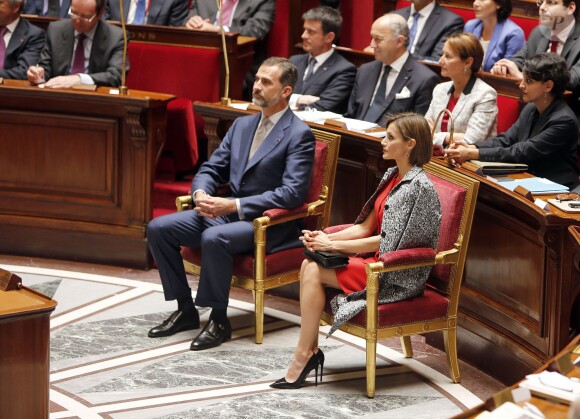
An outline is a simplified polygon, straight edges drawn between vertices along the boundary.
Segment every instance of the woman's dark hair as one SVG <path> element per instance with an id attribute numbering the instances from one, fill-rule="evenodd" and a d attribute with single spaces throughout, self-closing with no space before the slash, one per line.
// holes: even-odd
<path id="1" fill-rule="evenodd" d="M 484 56 L 484 52 L 480 42 L 472 33 L 458 33 L 449 36 L 446 41 L 450 48 L 464 61 L 471 57 L 473 58 L 473 62 L 471 66 L 471 71 L 476 74 L 480 69 Z"/>
<path id="2" fill-rule="evenodd" d="M 495 3 L 500 7 L 497 11 L 497 16 L 498 22 L 500 22 L 504 21 L 511 15 L 512 9 L 511 0 L 494 0 Z"/>
<path id="3" fill-rule="evenodd" d="M 540 53 L 528 59 L 524 62 L 523 69 L 524 77 L 528 77 L 536 81 L 546 82 L 550 79 L 554 85 L 550 93 L 554 97 L 561 98 L 566 88 L 569 78 L 569 71 L 565 60 L 560 56 L 553 53 Z"/>
<path id="4" fill-rule="evenodd" d="M 432 155 L 433 145 L 431 130 L 424 116 L 420 114 L 411 112 L 406 112 L 397 114 L 390 115 L 387 120 L 386 127 L 388 128 L 391 124 L 395 125 L 403 137 L 405 142 L 414 139 L 416 144 L 409 156 L 409 162 L 414 165 L 421 166 L 430 161 Z"/>

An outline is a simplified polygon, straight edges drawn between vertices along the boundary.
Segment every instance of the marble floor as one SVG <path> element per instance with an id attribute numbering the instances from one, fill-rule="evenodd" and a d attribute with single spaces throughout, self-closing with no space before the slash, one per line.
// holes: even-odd
<path id="1" fill-rule="evenodd" d="M 51 418 L 257 418 L 390 417 L 447 418 L 481 402 L 502 388 L 502 384 L 471 366 L 461 362 L 462 384 L 453 384 L 448 376 L 445 354 L 427 345 L 421 337 L 413 338 L 414 359 L 406 359 L 401 353 L 398 339 L 383 340 L 378 344 L 376 397 L 372 400 L 365 397 L 365 361 L 364 342 L 339 332 L 324 340 L 326 328 L 321 328 L 320 345 L 326 355 L 323 379 L 316 387 L 312 375 L 303 389 L 291 391 L 272 390 L 269 384 L 282 376 L 291 358 L 299 329 L 299 310 L 297 301 L 279 296 L 267 295 L 264 344 L 256 345 L 253 340 L 253 306 L 250 292 L 233 288 L 228 313 L 234 330 L 232 340 L 216 348 L 201 352 L 189 352 L 190 341 L 198 331 L 183 332 L 168 338 L 151 339 L 146 336 L 147 330 L 164 319 L 174 308 L 174 303 L 164 301 L 156 270 L 144 271 L 98 265 L 0 255 L 0 266 L 21 276 L 26 284 L 52 297 L 59 303 L 51 319 L 51 409 Z M 208 310 L 200 309 L 202 323 L 208 319 Z M 196 288 L 196 277 L 190 276 L 192 290 Z"/>

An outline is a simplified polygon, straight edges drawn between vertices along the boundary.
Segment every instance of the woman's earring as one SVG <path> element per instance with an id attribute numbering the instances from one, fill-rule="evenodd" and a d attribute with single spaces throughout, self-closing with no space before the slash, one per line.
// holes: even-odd
<path id="1" fill-rule="evenodd" d="M 464 74 L 467 74 L 467 67 L 464 67 Z"/>

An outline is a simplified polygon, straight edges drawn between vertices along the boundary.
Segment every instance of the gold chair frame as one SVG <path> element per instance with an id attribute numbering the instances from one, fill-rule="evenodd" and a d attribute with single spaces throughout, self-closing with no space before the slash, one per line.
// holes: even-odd
<path id="1" fill-rule="evenodd" d="M 323 131 L 312 129 L 316 142 L 325 142 L 328 146 L 319 196 L 317 200 L 297 208 L 290 210 L 283 216 L 272 220 L 267 216 L 262 216 L 253 220 L 254 232 L 254 277 L 232 276 L 232 285 L 241 288 L 252 291 L 255 304 L 255 340 L 258 345 L 263 342 L 264 324 L 264 295 L 265 291 L 298 281 L 300 268 L 279 274 L 267 277 L 265 268 L 267 229 L 271 226 L 312 216 L 317 217 L 317 225 L 316 229 L 321 230 L 328 226 L 330 215 L 336 169 L 341 136 Z M 178 211 L 182 211 L 191 207 L 193 198 L 189 195 L 176 197 L 176 206 Z M 202 267 L 184 260 L 185 269 L 187 273 L 199 275 Z"/>
<path id="2" fill-rule="evenodd" d="M 339 329 L 343 331 L 366 340 L 366 358 L 367 396 L 372 399 L 375 393 L 376 353 L 377 340 L 400 336 L 404 356 L 408 358 L 413 356 L 412 346 L 410 336 L 414 334 L 420 334 L 443 330 L 445 349 L 451 377 L 454 383 L 460 382 L 460 377 L 457 354 L 456 335 L 458 304 L 465 262 L 479 185 L 478 181 L 433 161 L 424 166 L 425 171 L 464 188 L 467 192 L 460 223 L 460 231 L 457 241 L 452 249 L 443 250 L 437 253 L 434 259 L 417 263 L 385 267 L 382 262 L 371 263 L 366 266 L 367 280 L 367 291 L 366 328 L 348 322 Z M 446 287 L 442 284 L 436 284 L 437 288 L 446 295 L 449 301 L 447 317 L 412 323 L 400 324 L 385 328 L 378 328 L 378 303 L 379 277 L 381 273 L 426 266 L 438 265 L 451 263 L 452 267 Z M 333 320 L 331 315 L 323 311 L 322 321 L 331 325 Z"/>

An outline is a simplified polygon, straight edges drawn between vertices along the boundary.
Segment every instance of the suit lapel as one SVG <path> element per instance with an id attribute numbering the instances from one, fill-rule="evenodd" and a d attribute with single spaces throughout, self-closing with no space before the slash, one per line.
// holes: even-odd
<path id="1" fill-rule="evenodd" d="M 388 109 L 395 98 L 396 94 L 400 92 L 402 88 L 406 85 L 408 81 L 411 76 L 413 65 L 412 67 L 412 62 L 413 58 L 410 54 L 406 61 L 387 96 L 386 101 L 386 105 L 385 110 Z"/>
<path id="2" fill-rule="evenodd" d="M 568 37 L 565 43 L 562 51 L 561 56 L 566 59 L 568 66 L 572 66 L 575 62 L 576 58 L 575 54 L 569 54 L 573 47 L 577 47 L 577 41 L 580 34 L 580 23 L 577 21 L 575 24 L 573 32 Z"/>
<path id="3" fill-rule="evenodd" d="M 360 94 L 356 95 L 362 97 L 364 101 L 360 118 L 362 119 L 368 110 L 373 94 L 375 88 L 379 79 L 380 72 L 383 64 L 379 61 L 375 61 L 373 67 L 370 69 L 368 79 L 374 81 L 374 83 L 364 83 Z"/>
<path id="4" fill-rule="evenodd" d="M 311 76 L 310 76 L 306 82 L 304 82 L 303 88 L 303 92 L 306 92 L 307 90 L 314 81 L 323 76 L 326 71 L 335 63 L 336 59 L 335 52 L 317 69 L 317 71 Z"/>
<path id="5" fill-rule="evenodd" d="M 129 10 L 131 2 L 131 0 L 122 0 L 123 4 L 123 8 L 125 21 L 128 19 Z"/>
<path id="6" fill-rule="evenodd" d="M 266 137 L 263 142 L 257 150 L 251 160 L 248 161 L 244 171 L 245 173 L 276 148 L 284 139 L 284 131 L 290 124 L 293 113 L 290 109 L 288 109 Z M 246 159 L 249 152 L 249 148 L 248 147 L 248 153 L 246 153 Z M 255 128 L 252 133 L 255 133 Z M 248 142 L 251 144 L 252 141 Z M 253 139 L 253 134 L 251 138 Z"/>
<path id="7" fill-rule="evenodd" d="M 103 26 L 106 24 L 100 20 L 96 28 L 93 40 L 90 54 L 89 65 L 88 73 L 93 73 L 98 72 L 98 63 L 100 59 L 105 56 L 105 47 L 107 44 L 107 36 Z"/>
<path id="8" fill-rule="evenodd" d="M 440 13 L 439 5 L 436 3 L 432 12 L 428 18 L 421 32 L 419 39 L 416 44 L 416 52 L 420 46 L 424 44 L 430 32 L 431 28 L 436 27 L 439 19 Z"/>
<path id="9" fill-rule="evenodd" d="M 232 142 L 232 148 L 231 152 L 232 158 L 230 163 L 231 167 L 231 182 L 238 185 L 244 173 L 248 162 L 248 157 L 254 135 L 257 129 L 261 117 L 261 113 L 257 113 L 249 120 L 245 127 L 241 130 L 240 134 L 239 141 Z M 238 162 L 237 164 L 233 164 L 234 160 Z"/>
<path id="10" fill-rule="evenodd" d="M 303 79 L 306 69 L 308 61 L 308 54 L 303 54 L 299 59 L 298 65 L 296 66 L 298 71 L 297 78 L 297 82 L 295 88 L 295 93 L 299 94 L 303 94 L 304 93 L 303 84 Z"/>
<path id="11" fill-rule="evenodd" d="M 6 48 L 5 55 L 6 57 L 13 53 L 18 48 L 23 44 L 25 40 L 28 33 L 28 29 L 25 25 L 25 21 L 21 18 L 12 35 L 8 44 Z"/>
<path id="12" fill-rule="evenodd" d="M 71 22 L 66 29 L 62 31 L 62 49 L 58 50 L 56 54 L 60 55 L 61 59 L 57 60 L 53 60 L 54 63 L 60 63 L 61 68 L 57 68 L 55 73 L 51 76 L 62 75 L 68 75 L 70 71 L 72 65 L 72 61 L 74 53 L 73 49 L 74 43 L 74 28 Z M 55 54 L 55 51 L 52 52 Z"/>

